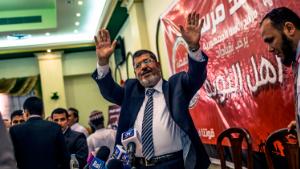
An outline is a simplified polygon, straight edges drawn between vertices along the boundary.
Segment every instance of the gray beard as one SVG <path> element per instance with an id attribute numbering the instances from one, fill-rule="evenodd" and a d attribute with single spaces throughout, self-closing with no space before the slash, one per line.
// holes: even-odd
<path id="1" fill-rule="evenodd" d="M 161 77 L 157 75 L 151 75 L 146 79 L 144 79 L 140 81 L 141 85 L 145 87 L 152 87 L 156 85 L 160 79 Z"/>

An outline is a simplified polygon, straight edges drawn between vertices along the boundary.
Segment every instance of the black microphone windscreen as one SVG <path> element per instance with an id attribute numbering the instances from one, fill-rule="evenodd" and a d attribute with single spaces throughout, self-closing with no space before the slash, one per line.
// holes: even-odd
<path id="1" fill-rule="evenodd" d="M 101 146 L 99 150 L 97 151 L 96 156 L 98 158 L 101 160 L 106 162 L 109 157 L 110 153 L 110 149 L 106 146 Z"/>
<path id="2" fill-rule="evenodd" d="M 107 164 L 107 166 L 106 164 L 107 169 L 123 169 L 124 167 L 122 161 L 121 161 L 117 159 L 111 159 Z"/>

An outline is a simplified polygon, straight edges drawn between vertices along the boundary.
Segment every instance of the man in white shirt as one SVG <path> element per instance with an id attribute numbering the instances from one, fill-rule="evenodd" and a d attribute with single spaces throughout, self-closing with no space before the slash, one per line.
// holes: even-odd
<path id="1" fill-rule="evenodd" d="M 82 133 L 83 133 L 87 138 L 89 134 L 87 130 L 87 129 L 78 123 L 79 121 L 79 111 L 76 109 L 71 107 L 71 108 L 68 109 L 69 119 L 69 125 L 71 129 L 71 130 L 76 131 Z"/>
<path id="2" fill-rule="evenodd" d="M 104 122 L 104 118 L 102 112 L 97 110 L 93 110 L 95 111 L 92 111 L 89 117 L 89 124 L 94 132 L 87 138 L 87 142 L 90 154 L 92 152 L 97 152 L 97 151 L 100 147 L 105 146 L 109 148 L 110 150 L 110 154 L 112 154 L 114 148 L 116 133 L 116 131 L 112 129 L 106 128 L 105 129 Z"/>
<path id="3" fill-rule="evenodd" d="M 138 50 L 133 55 L 133 65 L 136 79 L 128 79 L 122 87 L 117 84 L 113 79 L 108 65 L 110 56 L 113 52 L 116 45 L 116 41 L 111 42 L 109 32 L 104 29 L 99 30 L 99 35 L 95 37 L 96 47 L 96 52 L 98 59 L 97 68 L 92 76 L 97 83 L 104 98 L 111 102 L 121 106 L 121 110 L 116 139 L 116 144 L 121 144 L 121 134 L 131 128 L 136 128 L 141 137 L 142 150 L 138 150 L 134 153 L 136 157 L 134 165 L 139 169 L 207 169 L 210 163 L 209 158 L 194 125 L 188 109 L 189 103 L 192 98 L 202 85 L 206 78 L 206 67 L 208 59 L 206 55 L 200 50 L 200 45 L 201 29 L 203 25 L 203 20 L 199 21 L 199 14 L 194 12 L 188 15 L 185 26 L 180 26 L 180 31 L 189 48 L 189 56 L 187 56 L 189 67 L 189 71 L 178 73 L 170 77 L 168 81 L 162 78 L 160 65 L 154 53 L 148 50 Z"/>
<path id="4" fill-rule="evenodd" d="M 292 121 L 289 125 L 289 129 L 293 129 L 297 128 L 298 140 L 300 146 L 300 128 L 299 130 L 300 122 L 300 78 L 299 73 L 300 69 L 299 65 L 300 49 L 300 19 L 298 15 L 294 12 L 288 8 L 284 7 L 279 7 L 281 8 L 276 8 L 271 11 L 265 15 L 261 22 L 260 26 L 262 37 L 264 41 L 269 47 L 269 51 L 275 55 L 281 58 L 282 64 L 289 67 L 292 66 L 294 74 L 295 82 L 294 86 L 295 90 L 295 111 L 296 109 L 295 117 L 295 121 Z"/>

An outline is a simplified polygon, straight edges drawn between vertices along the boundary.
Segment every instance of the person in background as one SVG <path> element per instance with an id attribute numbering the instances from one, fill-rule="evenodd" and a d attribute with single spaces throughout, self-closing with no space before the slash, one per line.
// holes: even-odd
<path id="1" fill-rule="evenodd" d="M 77 109 L 71 107 L 71 108 L 68 109 L 69 119 L 69 125 L 73 131 L 81 132 L 82 133 L 83 133 L 87 138 L 89 134 L 86 128 L 79 124 L 79 113 Z"/>
<path id="2" fill-rule="evenodd" d="M 110 147 L 110 154 L 112 154 L 114 147 L 116 132 L 116 130 L 105 128 L 104 123 L 104 118 L 102 112 L 97 110 L 95 110 L 91 112 L 89 118 L 89 124 L 93 131 L 94 131 L 87 139 L 88 146 L 89 148 L 89 152 L 95 152 L 102 146 L 107 146 L 109 149 Z"/>
<path id="3" fill-rule="evenodd" d="M 189 103 L 193 97 L 203 84 L 206 78 L 206 67 L 208 59 L 206 55 L 201 51 L 200 47 L 201 29 L 203 25 L 203 20 L 200 21 L 200 15 L 194 12 L 188 15 L 185 26 L 179 26 L 182 37 L 186 41 L 188 48 L 188 55 L 186 59 L 188 62 L 188 71 L 175 74 L 170 77 L 168 81 L 162 78 L 160 63 L 158 61 L 154 53 L 148 50 L 138 50 L 133 55 L 133 66 L 136 79 L 128 79 L 122 87 L 113 80 L 109 66 L 109 59 L 114 51 L 116 44 L 116 40 L 111 43 L 109 31 L 101 28 L 95 38 L 97 61 L 97 68 L 92 75 L 98 86 L 103 97 L 111 102 L 121 106 L 121 110 L 116 138 L 116 144 L 121 144 L 121 134 L 127 131 L 131 128 L 135 128 L 141 136 L 142 149 L 135 152 L 136 157 L 135 166 L 139 169 L 206 169 L 210 166 L 210 161 L 206 151 L 200 139 L 189 112 Z"/>
<path id="4" fill-rule="evenodd" d="M 47 121 L 52 121 L 52 120 L 51 116 L 48 116 L 44 119 Z"/>
<path id="5" fill-rule="evenodd" d="M 17 169 L 16 161 L 14 155 L 13 147 L 10 139 L 6 128 L 3 121 L 2 116 L 0 111 L 0 141 L 1 139 L 0 146 L 0 168 L 3 169 Z"/>
<path id="6" fill-rule="evenodd" d="M 62 132 L 63 132 L 66 143 L 67 148 L 70 154 L 75 154 L 77 159 L 78 160 L 80 169 L 81 169 L 85 166 L 87 157 L 88 157 L 88 148 L 86 138 L 84 134 L 82 133 L 71 130 L 69 126 L 68 125 L 68 113 L 66 109 L 61 108 L 57 108 L 52 112 L 51 117 L 51 119 L 56 123 L 61 126 Z"/>
<path id="7" fill-rule="evenodd" d="M 295 80 L 294 78 L 295 85 L 294 83 L 295 107 L 296 112 L 295 115 L 295 119 L 287 126 L 291 130 L 296 129 L 298 137 L 299 147 L 300 145 L 300 128 L 299 130 L 300 124 L 300 78 L 299 74 L 300 70 L 299 64 L 300 60 L 300 19 L 298 15 L 290 9 L 285 7 L 280 7 L 272 10 L 265 15 L 260 24 L 260 29 L 262 37 L 264 41 L 268 46 L 271 53 L 278 56 L 281 60 L 282 64 L 288 67 L 292 66 L 293 71 Z"/>
<path id="8" fill-rule="evenodd" d="M 7 130 L 11 127 L 11 123 L 10 120 L 5 118 L 4 120 L 3 118 L 3 121 L 4 125 Z"/>
<path id="9" fill-rule="evenodd" d="M 16 110 L 12 112 L 11 115 L 10 120 L 11 118 L 11 126 L 12 126 L 23 123 L 25 122 L 25 118 L 22 110 Z"/>
<path id="10" fill-rule="evenodd" d="M 28 118 L 26 122 L 18 125 L 12 126 L 9 131 L 12 141 L 13 145 L 18 168 L 21 169 L 69 169 L 70 156 L 66 148 L 64 137 L 61 131 L 61 127 L 54 123 L 43 120 L 43 103 L 41 99 L 36 97 L 29 97 L 24 101 L 23 107 L 24 113 L 28 115 Z"/>

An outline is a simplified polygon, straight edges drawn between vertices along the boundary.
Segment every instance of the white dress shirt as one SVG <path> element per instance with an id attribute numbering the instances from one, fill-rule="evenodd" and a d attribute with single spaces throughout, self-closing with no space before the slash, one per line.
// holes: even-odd
<path id="1" fill-rule="evenodd" d="M 82 133 L 83 133 L 87 138 L 89 134 L 88 133 L 87 129 L 82 126 L 78 123 L 73 124 L 70 128 L 72 129 L 70 130 L 76 131 Z"/>
<path id="2" fill-rule="evenodd" d="M 180 137 L 180 133 L 181 129 L 177 126 L 173 119 L 171 118 L 170 113 L 166 105 L 166 100 L 165 100 L 162 88 L 162 79 L 153 87 L 156 91 L 153 95 L 153 136 L 154 152 L 154 156 L 158 156 L 182 150 L 182 145 Z M 149 98 L 146 96 L 140 109 L 137 116 L 134 126 L 137 130 L 141 137 L 142 131 L 142 125 L 144 114 L 146 104 Z M 137 149 L 136 156 L 139 157 L 143 157 L 141 150 Z M 146 88 L 145 92 L 148 89 Z"/>
<path id="3" fill-rule="evenodd" d="M 110 154 L 111 156 L 114 150 L 114 147 L 116 134 L 116 130 L 104 128 L 97 130 L 87 138 L 87 142 L 89 150 L 89 153 L 94 152 L 95 152 L 102 146 L 107 146 L 110 150 Z"/>

